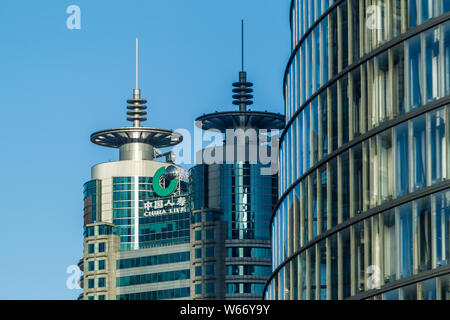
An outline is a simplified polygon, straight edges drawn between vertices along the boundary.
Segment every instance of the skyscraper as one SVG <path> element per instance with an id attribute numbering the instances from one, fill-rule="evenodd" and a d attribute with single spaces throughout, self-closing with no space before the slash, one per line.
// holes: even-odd
<path id="1" fill-rule="evenodd" d="M 297 299 L 306 300 L 346 299 L 450 299 L 450 156 L 450 2 L 445 0 L 381 0 L 367 1 L 353 0 L 331 1 L 293 0 L 291 6 L 292 54 L 286 69 L 284 83 L 286 122 L 280 145 L 280 197 L 271 220 L 273 256 L 273 272 L 265 288 L 264 297 L 268 299 Z"/>
<path id="2" fill-rule="evenodd" d="M 150 128 L 141 126 L 141 122 L 146 120 L 146 100 L 141 98 L 141 92 L 136 81 L 132 99 L 128 101 L 128 119 L 134 126 L 96 132 L 91 135 L 91 141 L 100 146 L 120 148 L 120 160 L 93 165 L 91 180 L 84 185 L 84 254 L 79 264 L 84 272 L 82 283 L 84 291 L 80 298 L 85 300 L 122 299 L 142 300 L 187 298 L 190 294 L 190 273 L 189 234 L 190 214 L 187 208 L 187 182 L 183 174 L 183 169 L 173 164 L 170 152 L 162 153 L 159 149 L 173 146 L 182 141 L 182 136 L 170 130 Z M 165 162 L 155 160 L 162 157 L 167 157 Z"/>
<path id="3" fill-rule="evenodd" d="M 190 169 L 190 189 L 192 214 L 191 235 L 191 299 L 261 299 L 262 292 L 271 270 L 271 252 L 269 226 L 270 215 L 277 200 L 277 175 L 270 171 L 264 172 L 272 164 L 262 161 L 261 154 L 274 152 L 269 145 L 267 152 L 260 153 L 267 146 L 264 140 L 266 136 L 263 132 L 273 129 L 279 131 L 284 125 L 284 117 L 280 114 L 247 110 L 247 106 L 252 104 L 253 83 L 247 82 L 247 75 L 242 66 L 238 82 L 233 83 L 233 104 L 240 108 L 236 111 L 229 111 L 206 114 L 196 119 L 196 124 L 204 130 L 212 130 L 225 139 L 223 145 L 219 142 L 217 146 L 205 148 L 197 154 L 204 162 Z M 216 158 L 210 162 L 205 158 Z"/>

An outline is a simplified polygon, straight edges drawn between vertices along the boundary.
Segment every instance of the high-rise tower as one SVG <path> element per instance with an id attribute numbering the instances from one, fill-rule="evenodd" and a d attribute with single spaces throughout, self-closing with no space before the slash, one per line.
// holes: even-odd
<path id="1" fill-rule="evenodd" d="M 287 66 L 284 81 L 286 124 L 280 143 L 280 197 L 271 220 L 273 252 L 273 272 L 265 290 L 265 299 L 323 300 L 328 299 L 450 299 L 450 76 L 450 0 L 333 0 L 292 0 L 291 8 L 292 54 Z"/>
<path id="2" fill-rule="evenodd" d="M 133 97 L 128 102 L 127 120 L 132 122 L 132 126 L 95 132 L 91 136 L 91 141 L 97 145 L 119 149 L 120 155 L 119 161 L 101 163 L 92 167 L 91 180 L 84 185 L 84 254 L 80 264 L 84 272 L 82 283 L 84 291 L 80 298 L 87 300 L 116 299 L 168 299 L 189 297 L 189 220 L 190 214 L 186 208 L 187 184 L 184 178 L 183 169 L 173 164 L 170 152 L 162 153 L 159 148 L 171 147 L 181 142 L 183 138 L 177 133 L 170 130 L 145 127 L 140 124 L 146 120 L 146 106 L 136 79 L 136 87 L 133 91 Z M 165 162 L 155 160 L 165 156 Z"/>
<path id="3" fill-rule="evenodd" d="M 284 116 L 268 112 L 251 111 L 246 108 L 252 104 L 253 84 L 247 81 L 247 75 L 242 66 L 238 82 L 233 83 L 233 104 L 240 108 L 236 111 L 218 112 L 204 115 L 196 119 L 196 123 L 204 130 L 213 130 L 226 138 L 224 144 L 200 151 L 198 155 L 205 161 L 190 170 L 190 187 L 192 215 L 191 234 L 191 299 L 261 299 L 262 289 L 270 273 L 271 265 L 271 253 L 269 223 L 271 212 L 277 200 L 277 174 L 263 174 L 261 169 L 268 166 L 260 161 L 259 152 L 264 145 L 261 136 L 262 130 L 280 129 L 284 127 Z M 207 153 L 217 160 L 211 164 L 202 157 Z"/>

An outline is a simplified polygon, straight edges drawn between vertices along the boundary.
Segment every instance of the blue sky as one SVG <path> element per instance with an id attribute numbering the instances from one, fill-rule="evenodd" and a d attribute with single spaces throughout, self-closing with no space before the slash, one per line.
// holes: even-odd
<path id="1" fill-rule="evenodd" d="M 0 175 L 3 181 L 0 185 L 0 215 L 2 223 L 0 235 L 0 299 L 75 299 L 81 291 L 66 289 L 66 267 L 77 263 L 82 255 L 82 184 L 90 179 L 90 167 L 97 163 L 118 159 L 118 151 L 93 145 L 89 139 L 90 134 L 98 130 L 126 126 L 126 99 L 131 98 L 135 74 L 135 37 L 140 38 L 140 85 L 144 99 L 148 100 L 148 120 L 143 125 L 170 129 L 185 128 L 192 131 L 194 118 L 206 112 L 232 110 L 231 83 L 237 80 L 240 69 L 240 20 L 245 18 L 245 68 L 248 73 L 248 80 L 254 82 L 254 110 L 267 110 L 283 113 L 282 79 L 290 53 L 289 0 L 208 0 L 136 1 L 48 0 L 42 1 L 2 0 L 0 4 L 0 135 Z M 81 30 L 69 30 L 66 26 L 66 8 L 73 3 L 81 8 Z"/>

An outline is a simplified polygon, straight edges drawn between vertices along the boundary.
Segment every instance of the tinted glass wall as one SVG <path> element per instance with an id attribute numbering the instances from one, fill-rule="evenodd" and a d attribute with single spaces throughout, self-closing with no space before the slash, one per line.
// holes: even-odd
<path id="1" fill-rule="evenodd" d="M 293 0 L 291 11 L 292 44 L 293 52 L 285 74 L 285 104 L 287 125 L 280 144 L 280 198 L 271 220 L 273 256 L 273 272 L 265 291 L 265 299 L 312 299 L 379 298 L 400 279 L 407 279 L 411 285 L 424 282 L 423 277 L 437 278 L 450 272 L 448 264 L 450 211 L 449 205 L 450 143 L 450 5 L 445 1 L 380 1 L 319 1 Z M 436 280 L 434 284 L 439 287 L 443 283 Z M 443 295 L 427 295 L 439 299 Z M 380 275 L 373 284 L 375 273 Z M 415 289 L 422 290 L 421 284 Z"/>

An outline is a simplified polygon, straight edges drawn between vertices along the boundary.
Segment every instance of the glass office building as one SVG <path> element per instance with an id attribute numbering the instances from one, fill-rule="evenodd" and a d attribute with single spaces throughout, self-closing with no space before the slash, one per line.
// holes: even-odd
<path id="1" fill-rule="evenodd" d="M 92 167 L 91 180 L 84 184 L 84 255 L 78 264 L 84 273 L 81 282 L 83 292 L 78 299 L 91 300 L 110 300 L 185 299 L 190 297 L 190 215 L 188 197 L 187 175 L 183 175 L 183 169 L 173 164 L 171 152 L 163 153 L 158 149 L 174 146 L 183 140 L 178 133 L 167 130 L 142 127 L 140 122 L 145 120 L 146 101 L 140 98 L 140 89 L 135 89 L 133 99 L 128 100 L 128 119 L 134 126 L 99 131 L 91 135 L 91 141 L 98 145 L 120 149 L 120 160 L 101 163 Z M 165 156 L 165 162 L 156 160 Z"/>
<path id="2" fill-rule="evenodd" d="M 273 271 L 264 291 L 264 299 L 324 300 L 329 299 L 450 299 L 450 156 L 450 2 L 445 0 L 354 0 L 332 1 L 293 0 L 291 7 L 292 54 L 287 67 L 284 80 L 286 127 L 281 137 L 279 199 L 271 219 L 272 253 Z"/>
<path id="3" fill-rule="evenodd" d="M 284 116 L 275 113 L 251 111 L 246 108 L 251 102 L 252 84 L 246 81 L 246 72 L 239 72 L 239 82 L 234 83 L 234 104 L 239 106 L 239 111 L 218 112 L 201 116 L 197 119 L 197 123 L 203 130 L 214 130 L 226 136 L 224 145 L 215 146 L 213 153 L 224 155 L 217 162 L 200 164 L 190 169 L 189 185 L 190 189 L 192 217 L 191 230 L 191 299 L 261 299 L 265 283 L 271 273 L 270 217 L 276 203 L 278 182 L 276 173 L 264 174 L 264 170 L 268 165 L 257 159 L 252 162 L 252 147 L 257 155 L 262 142 L 259 136 L 255 136 L 255 140 L 243 136 L 250 132 L 262 130 L 281 129 L 284 125 Z M 231 160 L 226 156 L 230 154 L 228 130 L 236 133 L 236 140 L 243 138 L 243 144 L 238 143 Z M 240 149 L 245 155 L 241 160 L 237 157 Z M 202 156 L 210 151 L 206 148 L 198 153 Z"/>

